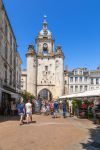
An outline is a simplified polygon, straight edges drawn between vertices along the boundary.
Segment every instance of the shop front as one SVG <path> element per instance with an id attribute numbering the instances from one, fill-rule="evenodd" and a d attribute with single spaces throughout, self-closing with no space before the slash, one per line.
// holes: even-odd
<path id="1" fill-rule="evenodd" d="M 17 102 L 16 101 L 19 97 L 19 95 L 9 90 L 3 89 L 2 87 L 1 91 L 1 95 L 0 108 L 0 115 L 4 115 L 5 114 L 10 115 L 11 111 L 11 102 L 13 101 Z"/>

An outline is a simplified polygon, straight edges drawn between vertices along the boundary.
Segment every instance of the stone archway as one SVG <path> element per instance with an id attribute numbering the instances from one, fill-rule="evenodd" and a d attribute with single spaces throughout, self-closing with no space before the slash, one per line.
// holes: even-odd
<path id="1" fill-rule="evenodd" d="M 52 100 L 53 96 L 50 90 L 49 90 L 45 88 L 41 90 L 40 91 L 38 94 L 38 98 L 40 98 L 48 100 Z"/>

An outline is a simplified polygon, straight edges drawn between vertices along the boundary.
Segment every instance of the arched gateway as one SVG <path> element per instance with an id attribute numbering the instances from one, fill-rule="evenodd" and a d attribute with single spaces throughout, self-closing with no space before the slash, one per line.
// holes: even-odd
<path id="1" fill-rule="evenodd" d="M 38 98 L 41 98 L 47 100 L 52 100 L 53 96 L 52 94 L 49 90 L 45 88 L 46 89 L 42 89 L 38 94 Z"/>

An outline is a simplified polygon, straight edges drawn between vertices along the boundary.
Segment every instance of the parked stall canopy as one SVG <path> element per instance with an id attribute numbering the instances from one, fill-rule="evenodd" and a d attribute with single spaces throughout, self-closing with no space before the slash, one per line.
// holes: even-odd
<path id="1" fill-rule="evenodd" d="M 62 99 L 67 98 L 80 97 L 80 98 L 83 97 L 89 97 L 96 96 L 100 96 L 100 89 L 95 89 L 97 90 L 92 90 L 79 93 L 71 94 L 69 95 L 65 95 L 58 98 Z"/>

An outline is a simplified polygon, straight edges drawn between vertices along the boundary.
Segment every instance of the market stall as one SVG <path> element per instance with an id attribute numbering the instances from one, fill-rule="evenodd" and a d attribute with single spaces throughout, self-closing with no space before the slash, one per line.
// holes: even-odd
<path id="1" fill-rule="evenodd" d="M 99 119 L 100 117 L 100 89 L 95 89 L 97 90 L 93 90 L 77 93 L 72 94 L 68 95 L 65 95 L 58 98 L 63 99 L 67 99 L 68 101 L 72 101 L 73 112 L 72 114 L 78 117 L 87 118 L 93 118 L 94 116 L 94 112 L 96 117 L 97 115 Z"/>

